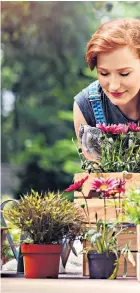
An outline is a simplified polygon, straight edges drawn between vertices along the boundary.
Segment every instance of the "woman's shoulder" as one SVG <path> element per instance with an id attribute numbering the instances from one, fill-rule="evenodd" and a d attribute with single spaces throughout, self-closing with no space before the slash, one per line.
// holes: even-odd
<path id="1" fill-rule="evenodd" d="M 96 89 L 99 93 L 101 89 L 101 87 L 98 80 L 95 80 L 95 81 L 91 83 L 86 87 L 82 89 L 82 91 L 77 94 L 74 98 L 75 101 L 83 100 L 84 99 L 88 99 L 89 97 L 90 92 L 92 89 Z"/>
<path id="2" fill-rule="evenodd" d="M 95 126 L 96 122 L 95 124 L 95 119 L 93 113 L 92 107 L 90 102 L 89 99 L 90 92 L 93 87 L 99 82 L 97 81 L 99 80 L 95 81 L 90 84 L 86 87 L 82 89 L 82 91 L 77 94 L 74 98 L 74 100 L 78 105 L 84 117 L 87 122 L 88 125 Z"/>

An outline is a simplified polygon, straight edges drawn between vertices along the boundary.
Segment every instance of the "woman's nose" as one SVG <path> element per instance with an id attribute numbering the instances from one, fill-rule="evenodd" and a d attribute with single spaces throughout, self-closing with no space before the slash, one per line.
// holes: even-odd
<path id="1" fill-rule="evenodd" d="M 120 82 L 119 78 L 116 78 L 114 77 L 110 79 L 109 84 L 109 88 L 110 92 L 112 92 L 117 91 L 120 87 Z"/>

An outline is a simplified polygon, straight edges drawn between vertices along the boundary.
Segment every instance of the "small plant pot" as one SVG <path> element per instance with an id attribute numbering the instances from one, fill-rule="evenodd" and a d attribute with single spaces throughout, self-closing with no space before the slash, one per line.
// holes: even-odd
<path id="1" fill-rule="evenodd" d="M 56 244 L 49 245 L 33 244 L 22 244 L 21 247 L 21 252 L 23 256 L 24 264 L 24 274 L 26 278 L 58 278 L 59 270 L 60 257 L 62 250 L 62 245 Z"/>
<path id="2" fill-rule="evenodd" d="M 102 253 L 92 252 L 92 251 L 88 253 L 87 257 L 88 257 L 89 275 L 90 279 L 108 279 L 112 274 L 114 270 L 116 265 L 115 264 L 116 259 L 117 259 L 115 254 L 111 252 L 110 251 L 109 255 L 106 253 Z"/>

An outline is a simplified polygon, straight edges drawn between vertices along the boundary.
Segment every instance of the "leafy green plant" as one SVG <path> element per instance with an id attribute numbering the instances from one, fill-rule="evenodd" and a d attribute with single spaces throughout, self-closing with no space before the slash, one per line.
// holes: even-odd
<path id="1" fill-rule="evenodd" d="M 8 210 L 4 210 L 5 217 L 14 225 L 21 230 L 21 232 L 24 236 L 24 242 L 26 243 L 43 244 L 60 243 L 63 238 L 67 238 L 71 241 L 75 239 L 76 236 L 80 234 L 81 228 L 81 214 L 80 210 L 76 207 L 74 203 L 70 202 L 64 197 L 58 193 L 49 192 L 44 195 L 38 193 L 32 190 L 31 193 L 24 195 L 20 200 L 18 204 L 14 204 L 12 208 Z"/>
<path id="2" fill-rule="evenodd" d="M 96 131 L 98 130 L 99 132 L 95 140 L 94 127 L 91 127 L 91 129 L 85 129 L 84 133 L 89 131 L 90 137 L 88 135 L 88 139 L 82 139 L 81 143 L 84 150 L 85 145 L 91 156 L 94 155 L 96 149 L 98 149 L 98 153 L 99 161 L 90 161 L 85 158 L 80 148 L 78 151 L 81 161 L 81 168 L 88 171 L 89 173 L 102 172 L 106 173 L 111 172 L 123 172 L 123 171 L 139 173 L 140 171 L 140 127 L 136 123 L 120 124 L 118 125 L 114 124 L 106 126 L 106 125 L 99 123 L 96 127 Z"/>
<path id="3" fill-rule="evenodd" d="M 124 200 L 123 203 L 125 214 L 128 218 L 129 216 L 130 221 L 136 225 L 136 224 L 140 224 L 140 187 L 136 187 L 138 188 L 131 188 L 128 193 L 127 195 L 127 199 Z"/>

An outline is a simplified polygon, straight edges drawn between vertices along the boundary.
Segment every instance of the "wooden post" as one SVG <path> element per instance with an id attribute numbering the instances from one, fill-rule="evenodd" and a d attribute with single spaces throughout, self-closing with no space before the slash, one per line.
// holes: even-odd
<path id="1" fill-rule="evenodd" d="M 138 224 L 137 227 L 137 246 L 138 250 L 137 255 L 137 278 L 140 283 L 140 224 Z"/>

